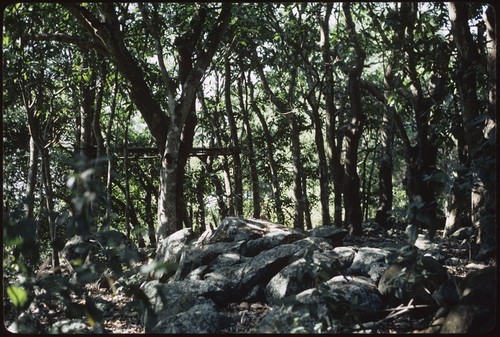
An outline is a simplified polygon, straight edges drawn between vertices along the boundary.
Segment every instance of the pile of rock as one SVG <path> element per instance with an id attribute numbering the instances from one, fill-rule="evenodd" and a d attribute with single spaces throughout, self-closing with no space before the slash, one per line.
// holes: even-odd
<path id="1" fill-rule="evenodd" d="M 213 333 L 230 330 L 230 326 L 238 324 L 238 318 L 229 318 L 223 314 L 225 308 L 240 302 L 264 304 L 271 307 L 259 320 L 251 332 L 260 333 L 284 333 L 294 331 L 341 331 L 342 326 L 378 320 L 388 313 L 381 310 L 403 302 L 411 297 L 416 299 L 415 303 L 436 304 L 432 296 L 448 278 L 447 272 L 440 262 L 413 246 L 409 246 L 406 258 L 397 260 L 401 250 L 392 244 L 380 248 L 368 247 L 344 246 L 342 241 L 347 234 L 346 230 L 330 226 L 320 226 L 305 232 L 261 220 L 234 218 L 226 218 L 217 229 L 196 238 L 188 228 L 173 234 L 161 243 L 153 265 L 177 265 L 175 269 L 156 268 L 151 274 L 152 280 L 144 283 L 141 288 L 144 293 L 143 307 L 141 319 L 147 333 Z"/>

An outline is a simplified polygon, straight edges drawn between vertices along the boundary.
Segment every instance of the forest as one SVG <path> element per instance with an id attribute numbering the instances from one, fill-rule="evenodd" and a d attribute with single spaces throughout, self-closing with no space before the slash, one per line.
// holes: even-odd
<path id="1" fill-rule="evenodd" d="M 448 268 L 448 278 L 467 279 L 467 264 L 496 267 L 496 19 L 493 7 L 485 3 L 402 2 L 192 3 L 169 2 L 77 3 L 3 3 L 2 67 L 3 215 L 3 293 L 4 323 L 10 331 L 44 333 L 60 318 L 82 319 L 84 327 L 100 333 L 105 312 L 87 287 L 103 282 L 114 297 L 132 297 L 150 310 L 145 283 L 152 278 L 161 283 L 194 282 L 194 276 L 187 277 L 188 242 L 209 242 L 213 246 L 241 238 L 233 232 L 259 229 L 262 241 L 270 245 L 262 227 L 284 236 L 281 247 L 322 231 L 336 230 L 345 241 L 329 238 L 333 247 L 356 245 L 356 255 L 375 235 L 380 242 L 399 235 L 401 250 L 391 251 L 404 268 L 397 276 L 418 287 L 417 274 L 427 279 L 427 255 L 417 243 L 424 240 L 433 247 L 457 247 L 461 274 Z M 389 317 L 354 315 L 347 321 L 335 319 L 334 310 L 322 315 L 322 332 L 348 330 L 362 321 L 389 322 Z M 139 317 L 137 332 L 188 332 Z M 270 302 L 258 294 L 239 299 L 252 315 Z M 297 259 L 295 250 L 285 263 L 280 257 L 260 280 L 266 281 Z M 237 258 L 245 263 L 260 256 L 250 252 L 251 233 Z M 120 322 L 139 315 L 134 301 L 120 310 Z M 217 264 L 235 245 L 212 256 L 207 270 L 230 267 Z M 122 275 L 139 275 L 144 278 L 131 285 L 113 286 Z M 432 317 L 437 310 L 434 296 L 418 303 L 435 309 L 417 317 Z M 257 286 L 257 275 L 250 284 L 238 285 L 238 295 Z M 186 233 L 184 248 L 173 248 L 179 233 Z M 205 295 L 219 307 L 230 308 L 233 304 Z M 405 275 L 408 255 L 414 263 L 413 276 Z M 100 253 L 109 259 L 101 270 L 96 259 Z M 395 293 L 400 301 L 418 297 Z M 315 269 L 316 290 L 322 274 Z M 36 328 L 29 328 L 34 316 L 39 318 Z M 396 332 L 417 330 L 416 326 L 401 328 Z M 386 267 L 396 264 L 384 255 Z M 474 333 L 478 323 L 463 329 Z M 221 332 L 220 327 L 196 332 Z M 119 329 L 107 326 L 103 330 L 116 333 Z M 378 333 L 395 331 L 378 326 Z M 275 242 L 264 251 L 279 248 Z M 208 272 L 197 282 L 212 277 Z"/>

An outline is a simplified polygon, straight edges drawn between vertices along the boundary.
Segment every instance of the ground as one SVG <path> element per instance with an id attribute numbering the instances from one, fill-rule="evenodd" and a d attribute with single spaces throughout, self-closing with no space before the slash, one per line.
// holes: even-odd
<path id="1" fill-rule="evenodd" d="M 140 323 L 139 315 L 132 299 L 119 291 L 113 292 L 112 289 L 99 287 L 97 283 L 91 283 L 86 286 L 86 293 L 97 302 L 105 303 L 104 318 L 104 323 L 99 332 L 125 334 L 142 334 L 144 330 Z M 381 318 L 367 326 L 360 326 L 346 327 L 350 332 L 371 332 L 392 334 L 422 332 L 429 326 L 437 309 L 425 310 L 415 316 L 416 309 L 408 305 L 386 310 Z M 469 242 L 447 239 L 435 239 L 439 243 L 446 256 L 450 257 L 445 265 L 450 275 L 463 277 L 471 270 L 484 268 L 489 265 L 496 265 L 494 260 L 478 262 L 471 259 L 475 252 Z M 224 333 L 238 333 L 251 332 L 255 326 L 259 318 L 269 311 L 270 307 L 262 303 L 232 303 L 221 313 L 235 323 L 220 332 Z M 394 230 L 388 235 L 374 235 L 359 237 L 347 236 L 344 241 L 345 246 L 351 245 L 377 247 L 385 240 L 392 240 L 397 243 L 403 245 L 406 240 L 406 236 L 402 230 Z M 42 327 L 49 327 L 55 322 L 66 317 L 61 307 L 51 307 L 40 305 L 32 313 L 40 322 Z M 4 321 L 6 328 L 13 322 L 16 312 L 13 306 L 4 296 Z"/>

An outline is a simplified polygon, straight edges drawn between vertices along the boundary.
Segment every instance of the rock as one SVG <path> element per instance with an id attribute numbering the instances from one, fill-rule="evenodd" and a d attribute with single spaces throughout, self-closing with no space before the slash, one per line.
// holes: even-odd
<path id="1" fill-rule="evenodd" d="M 496 298 L 497 294 L 496 275 L 496 267 L 492 266 L 479 270 L 474 270 L 468 273 L 466 277 L 458 284 L 458 294 L 448 289 L 448 292 L 452 292 L 452 296 L 444 296 L 442 288 L 437 293 L 438 299 L 445 298 L 446 302 L 442 300 L 437 302 L 442 306 L 439 311 L 442 315 L 436 315 L 430 326 L 440 327 L 439 333 L 448 333 L 471 334 L 491 332 L 496 324 Z M 455 282 L 448 285 L 449 281 L 443 284 L 443 287 L 447 287 L 456 291 L 457 287 Z"/>
<path id="2" fill-rule="evenodd" d="M 254 219 L 246 219 L 235 217 L 226 217 L 208 239 L 204 240 L 209 243 L 220 242 L 225 242 L 248 241 L 263 237 L 270 234 L 274 235 L 278 235 L 282 234 L 286 236 L 290 234 L 293 234 L 304 237 L 304 234 L 299 231 L 300 230 L 290 228 L 282 225 L 262 220 Z"/>
<path id="3" fill-rule="evenodd" d="M 194 232 L 189 228 L 184 228 L 170 235 L 159 243 L 158 247 L 156 252 L 155 261 L 164 262 L 170 262 L 177 263 L 180 257 L 180 252 L 187 243 L 194 238 Z"/>
<path id="4" fill-rule="evenodd" d="M 307 234 L 311 237 L 318 237 L 327 239 L 332 246 L 335 247 L 342 246 L 344 237 L 347 235 L 348 231 L 344 229 L 333 226 L 329 226 L 321 225 L 323 226 L 318 226 L 312 229 L 307 231 Z"/>
<path id="5" fill-rule="evenodd" d="M 336 320 L 353 320 L 363 321 L 382 308 L 382 300 L 374 284 L 368 279 L 362 277 L 336 276 L 326 282 L 321 283 L 318 288 L 311 288 L 285 300 L 283 305 L 275 307 L 260 319 L 255 332 L 259 333 L 322 332 L 336 332 Z M 328 321 L 333 322 L 334 326 L 320 326 L 316 324 L 325 319 L 329 317 Z"/>
<path id="6" fill-rule="evenodd" d="M 378 282 L 389 266 L 388 264 L 382 261 L 373 262 L 368 271 L 368 275 L 375 284 L 378 284 Z"/>
<path id="7" fill-rule="evenodd" d="M 345 306 L 351 315 L 359 314 L 362 319 L 367 313 L 368 315 L 381 309 L 382 307 L 382 299 L 374 283 L 369 278 L 350 276 L 344 276 L 340 275 L 334 277 L 325 283 L 328 298 L 336 301 L 339 307 Z M 341 312 L 338 314 L 348 314 L 347 312 Z"/>
<path id="8" fill-rule="evenodd" d="M 145 332 L 151 331 L 158 322 L 165 317 L 170 316 L 174 316 L 179 313 L 189 310 L 192 306 L 196 304 L 198 297 L 216 297 L 221 294 L 221 290 L 210 283 L 192 280 L 186 281 L 175 281 L 165 284 L 155 281 L 151 281 L 144 284 L 141 288 L 145 296 L 141 305 L 141 321 L 145 328 Z"/>
<path id="9" fill-rule="evenodd" d="M 219 326 L 220 316 L 216 307 L 213 301 L 200 297 L 198 297 L 194 305 L 187 310 L 175 315 L 171 315 L 161 318 L 151 331 L 152 333 L 171 334 L 212 334 L 219 331 Z"/>
<path id="10" fill-rule="evenodd" d="M 86 324 L 85 320 L 81 319 L 64 319 L 60 321 L 57 321 L 51 325 L 49 333 L 52 334 L 89 334 L 93 332 L 91 328 Z"/>
<path id="11" fill-rule="evenodd" d="M 449 278 L 439 286 L 439 287 L 432 295 L 433 298 L 439 306 L 446 308 L 450 308 L 459 303 L 460 297 L 458 289 L 458 281 L 454 278 Z"/>
<path id="12" fill-rule="evenodd" d="M 12 333 L 19 334 L 35 334 L 43 332 L 42 325 L 38 319 L 34 317 L 31 313 L 23 312 L 19 316 L 14 322 L 7 327 L 7 330 Z"/>
<path id="13" fill-rule="evenodd" d="M 338 255 L 337 262 L 337 266 L 339 270 L 347 270 L 352 264 L 353 263 L 356 252 L 352 247 L 337 247 L 333 249 L 333 253 L 335 253 L 337 257 Z"/>
<path id="14" fill-rule="evenodd" d="M 421 256 L 419 262 L 405 266 L 397 264 L 391 265 L 383 274 L 378 284 L 378 290 L 388 301 L 389 305 L 395 305 L 403 302 L 407 303 L 412 298 L 415 304 L 434 304 L 431 294 L 435 291 L 449 278 L 446 269 L 436 260 L 429 256 Z"/>
<path id="15" fill-rule="evenodd" d="M 184 228 L 172 234 L 160 242 L 156 251 L 156 255 L 153 261 L 153 263 L 173 266 L 178 265 L 181 257 L 182 250 L 186 247 L 187 243 L 194 238 L 194 232 L 189 228 Z M 154 279 L 158 279 L 164 282 L 177 271 L 172 268 L 155 268 L 149 275 Z"/>
<path id="16" fill-rule="evenodd" d="M 117 231 L 112 230 L 89 234 L 84 236 L 75 236 L 66 243 L 61 253 L 64 258 L 72 264 L 75 269 L 73 278 L 80 283 L 96 282 L 104 272 L 108 269 L 117 276 L 122 273 L 122 265 L 131 266 L 135 262 L 139 261 L 139 254 L 136 245 L 122 233 Z"/>
<path id="17" fill-rule="evenodd" d="M 182 250 L 178 268 L 173 278 L 178 281 L 183 279 L 193 270 L 201 266 L 210 264 L 214 260 L 221 254 L 232 252 L 240 253 L 244 249 L 245 241 L 241 241 L 237 242 L 218 242 L 201 246 L 189 246 Z"/>
<path id="18" fill-rule="evenodd" d="M 389 253 L 388 251 L 380 248 L 363 247 L 358 249 L 355 256 L 351 266 L 346 271 L 352 275 L 365 276 L 369 276 L 369 272 L 371 267 L 373 263 L 380 262 L 385 262 L 385 258 Z"/>
<path id="19" fill-rule="evenodd" d="M 275 302 L 293 294 L 296 294 L 302 291 L 313 287 L 317 284 L 339 274 L 336 268 L 337 264 L 335 260 L 339 257 L 332 251 L 313 251 L 311 256 L 301 258 L 288 265 L 272 278 L 266 287 L 266 298 L 269 303 Z"/>
<path id="20" fill-rule="evenodd" d="M 301 257 L 300 253 L 304 249 L 298 245 L 292 244 L 284 244 L 263 252 L 252 258 L 242 257 L 226 254 L 222 255 L 209 266 L 208 271 L 203 277 L 204 281 L 209 282 L 223 289 L 224 293 L 220 300 L 224 303 L 236 302 L 243 299 L 248 292 L 252 291 L 257 292 L 254 297 L 254 300 L 264 300 L 264 296 L 263 289 L 274 276 L 287 265 Z M 254 288 L 258 285 L 262 286 L 258 292 L 259 288 Z"/>
<path id="21" fill-rule="evenodd" d="M 470 227 L 465 227 L 461 228 L 450 234 L 444 235 L 457 240 L 470 240 L 474 234 L 475 234 L 476 230 L 474 227 L 468 226 Z"/>

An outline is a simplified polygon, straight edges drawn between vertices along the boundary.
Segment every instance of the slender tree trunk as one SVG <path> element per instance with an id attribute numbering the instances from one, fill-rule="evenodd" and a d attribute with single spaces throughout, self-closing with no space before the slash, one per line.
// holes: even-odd
<path id="1" fill-rule="evenodd" d="M 266 152 L 271 172 L 271 180 L 273 191 L 273 196 L 277 221 L 277 222 L 283 224 L 284 222 L 284 215 L 282 207 L 281 186 L 280 188 L 278 173 L 278 165 L 276 161 L 273 142 L 273 138 L 269 129 L 266 121 L 259 107 L 258 106 L 253 93 L 253 87 L 251 81 L 247 81 L 250 89 L 251 104 L 252 108 L 259 120 L 262 126 L 263 134 L 266 141 Z"/>
<path id="2" fill-rule="evenodd" d="M 114 90 L 110 110 L 110 114 L 106 130 L 105 141 L 107 160 L 106 190 L 106 211 L 103 223 L 102 230 L 109 230 L 111 220 L 112 210 L 111 203 L 112 199 L 113 171 L 113 164 L 112 147 L 111 149 L 112 141 L 112 130 L 116 108 L 116 104 L 118 92 L 118 71 L 115 71 L 114 78 Z"/>
<path id="3" fill-rule="evenodd" d="M 128 148 L 129 130 L 129 126 L 131 122 L 131 118 L 133 109 L 129 109 L 129 112 L 127 116 L 126 123 L 124 138 L 124 159 L 123 164 L 124 162 L 125 186 L 124 190 L 125 198 L 125 225 L 127 238 L 131 239 L 130 238 L 131 233 L 130 218 L 131 201 L 130 198 L 130 176 L 129 167 Z"/>
<path id="4" fill-rule="evenodd" d="M 323 64 L 325 76 L 325 83 L 322 87 L 322 91 L 325 98 L 325 116 L 327 149 L 327 153 L 331 174 L 333 178 L 334 196 L 334 224 L 339 227 L 342 227 L 342 193 L 343 169 L 341 163 L 340 157 L 342 141 L 336 143 L 336 136 L 337 132 L 336 123 L 336 116 L 337 114 L 334 102 L 333 88 L 334 90 L 332 52 L 330 46 L 330 31 L 329 22 L 333 6 L 333 3 L 327 3 L 326 5 L 324 18 L 321 21 L 320 26 L 322 37 L 321 41 Z"/>
<path id="5" fill-rule="evenodd" d="M 496 81 L 490 81 L 489 99 L 487 112 L 483 124 L 477 120 L 480 115 L 481 108 L 477 95 L 477 83 L 475 66 L 479 61 L 479 55 L 468 24 L 468 3 L 448 3 L 452 32 L 458 52 L 458 72 L 457 77 L 462 106 L 466 140 L 472 165 L 471 216 L 472 224 L 479 229 L 477 243 L 481 246 L 477 257 L 488 257 L 496 250 L 495 245 L 495 189 L 491 187 L 495 185 L 496 179 L 492 179 L 489 172 L 494 169 L 494 142 L 490 138 L 496 127 L 495 123 L 496 90 L 490 89 L 496 87 Z M 495 69 L 496 57 L 496 27 L 492 10 L 489 6 L 485 14 L 485 23 L 487 27 L 488 40 L 487 45 L 488 74 L 491 80 L 497 76 L 490 71 Z"/>
<path id="6" fill-rule="evenodd" d="M 245 80 L 245 75 L 242 70 L 240 76 L 238 79 L 238 96 L 240 104 L 240 109 L 242 113 L 242 117 L 247 137 L 246 142 L 247 155 L 250 171 L 250 177 L 252 188 L 252 198 L 253 210 L 252 217 L 258 219 L 261 217 L 261 205 L 259 179 L 255 150 L 254 151 L 253 133 L 250 124 L 248 109 L 248 102 L 245 102 L 245 98 L 248 99 L 248 91 L 244 96 L 243 89 L 243 83 Z"/>
<path id="7" fill-rule="evenodd" d="M 344 167 L 344 179 L 343 184 L 345 215 L 345 223 L 351 235 L 361 235 L 362 231 L 362 220 L 360 193 L 360 183 L 357 171 L 359 141 L 363 130 L 364 121 L 365 117 L 362 110 L 361 100 L 360 79 L 364 64 L 365 54 L 360 45 L 357 39 L 355 27 L 351 17 L 350 3 L 343 3 L 343 9 L 346 17 L 347 31 L 352 42 L 354 43 L 356 54 L 355 64 L 349 69 L 348 90 L 350 94 L 351 114 L 351 120 L 349 126 L 345 129 L 346 152 Z"/>
<path id="8" fill-rule="evenodd" d="M 224 91 L 225 103 L 231 137 L 232 146 L 239 149 L 238 129 L 231 101 L 231 86 L 232 82 L 231 73 L 231 66 L 228 54 L 225 57 L 225 74 Z M 236 216 L 243 216 L 243 190 L 242 167 L 239 153 L 235 153 L 233 156 L 233 175 L 234 187 L 233 202 Z"/>
<path id="9" fill-rule="evenodd" d="M 26 194 L 25 211 L 27 219 L 33 219 L 35 195 L 38 173 L 38 148 L 35 143 L 33 136 L 31 134 L 29 146 L 30 144 L 29 164 L 27 182 Z"/>
<path id="10" fill-rule="evenodd" d="M 294 228 L 304 229 L 304 221 L 305 203 L 302 184 L 303 184 L 303 171 L 301 159 L 300 142 L 300 131 L 297 119 L 295 115 L 291 113 L 287 114 L 287 119 L 289 123 L 291 143 L 292 160 L 294 173 L 294 197 L 295 211 Z"/>
<path id="11" fill-rule="evenodd" d="M 207 157 L 203 157 L 199 159 L 202 161 L 202 165 L 200 175 L 196 184 L 196 197 L 198 204 L 198 209 L 196 215 L 198 226 L 200 233 L 203 233 L 207 229 L 205 219 L 206 214 L 205 209 L 205 205 L 204 201 L 205 191 L 206 178 L 207 174 L 205 168 L 207 164 Z"/>
<path id="12" fill-rule="evenodd" d="M 380 134 L 382 151 L 379 162 L 379 195 L 378 208 L 376 213 L 375 222 L 385 227 L 389 227 L 388 219 L 390 215 L 388 211 L 392 210 L 393 196 L 393 180 L 392 182 L 393 160 L 394 124 L 394 107 L 385 103 Z M 384 75 L 384 96 L 385 102 L 388 102 L 393 89 L 393 82 L 394 76 L 393 72 L 398 58 L 398 54 L 392 56 L 386 69 Z M 401 46 L 402 30 L 403 25 L 398 25 L 399 29 L 395 29 L 393 43 L 398 46 Z"/>
<path id="13" fill-rule="evenodd" d="M 311 117 L 314 127 L 315 143 L 316 143 L 318 158 L 318 171 L 320 191 L 320 199 L 322 219 L 322 225 L 331 225 L 330 210 L 328 168 L 327 160 L 325 150 L 321 118 L 319 112 L 319 104 L 314 94 L 316 85 L 313 82 L 311 74 L 307 73 L 307 80 L 310 93 L 307 99 L 311 108 Z"/>
<path id="14" fill-rule="evenodd" d="M 49 150 L 45 147 L 41 149 L 40 148 L 42 156 L 41 162 L 42 166 L 42 179 L 44 187 L 45 193 L 46 205 L 49 215 L 48 219 L 49 223 L 49 231 L 51 243 L 55 243 L 57 232 L 55 217 L 52 183 L 52 178 L 50 172 L 50 157 Z M 53 271 L 59 274 L 59 264 L 60 266 L 58 251 L 56 245 L 52 245 L 52 249 L 51 254 Z"/>

